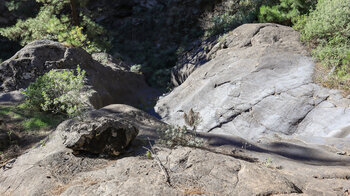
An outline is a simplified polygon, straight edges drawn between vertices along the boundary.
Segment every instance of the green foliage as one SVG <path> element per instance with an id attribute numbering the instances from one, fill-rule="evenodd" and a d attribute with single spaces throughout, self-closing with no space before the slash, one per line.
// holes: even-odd
<path id="1" fill-rule="evenodd" d="M 11 13 L 12 14 L 17 16 L 21 18 L 25 18 L 35 16 L 36 13 L 37 15 L 38 9 L 39 7 L 37 2 L 34 0 L 6 0 L 5 3 L 5 5 L 7 8 Z M 30 9 L 27 8 L 30 7 Z"/>
<path id="2" fill-rule="evenodd" d="M 150 151 L 148 150 L 147 150 L 145 155 L 147 159 L 152 159 L 152 155 Z"/>
<path id="3" fill-rule="evenodd" d="M 277 23 L 285 25 L 292 25 L 292 22 L 299 16 L 308 13 L 309 10 L 315 5 L 316 1 L 317 0 L 280 0 L 280 4 L 272 6 L 268 6 L 264 5 L 260 7 L 260 11 L 258 16 L 259 22 L 263 23 L 268 22 Z"/>
<path id="4" fill-rule="evenodd" d="M 56 126 L 65 119 L 64 116 L 55 115 L 49 114 L 28 108 L 25 104 L 19 104 L 21 105 L 13 106 L 1 106 L 0 104 L 0 118 L 10 119 L 14 119 L 15 122 L 18 122 L 18 125 L 22 127 L 25 131 L 31 131 L 43 129 L 48 129 L 52 128 Z"/>
<path id="5" fill-rule="evenodd" d="M 7 7 L 9 11 L 11 11 L 18 10 L 21 4 L 21 2 L 17 1 L 6 1 L 5 4 Z"/>
<path id="6" fill-rule="evenodd" d="M 268 157 L 263 164 L 264 164 L 264 166 L 268 168 L 272 168 L 272 159 L 269 157 Z"/>
<path id="7" fill-rule="evenodd" d="M 22 124 L 23 126 L 26 130 L 32 130 L 39 129 L 44 127 L 48 127 L 49 125 L 49 123 L 42 120 L 42 119 L 34 117 L 24 121 L 23 122 Z"/>
<path id="8" fill-rule="evenodd" d="M 212 17 L 210 23 L 211 23 L 211 27 L 205 31 L 205 37 L 208 37 L 224 33 L 234 29 L 235 28 L 242 24 L 253 22 L 256 18 L 258 11 L 259 6 L 261 1 L 241 0 L 243 1 L 239 1 L 238 8 L 232 9 L 229 8 L 225 10 L 225 12 L 219 15 L 214 15 L 216 16 Z"/>
<path id="9" fill-rule="evenodd" d="M 11 112 L 10 107 L 2 107 L 0 106 L 1 111 L 0 109 L 0 115 L 7 115 Z"/>
<path id="10" fill-rule="evenodd" d="M 34 40 L 47 39 L 63 42 L 74 47 L 81 47 L 90 52 L 100 52 L 104 50 L 109 50 L 111 46 L 110 45 L 109 39 L 106 35 L 106 31 L 102 27 L 95 23 L 85 15 L 81 15 L 82 20 L 80 26 L 73 26 L 68 14 L 64 14 L 64 8 L 68 5 L 69 1 L 65 0 L 64 1 L 58 0 L 36 0 L 37 2 L 42 3 L 42 7 L 36 17 L 23 20 L 18 20 L 15 26 L 0 29 L 0 34 L 5 37 L 9 38 L 11 40 L 19 40 L 22 46 L 23 46 Z"/>
<path id="11" fill-rule="evenodd" d="M 87 37 L 87 51 L 91 53 L 92 52 L 105 52 L 111 49 L 112 47 L 111 43 L 112 39 L 112 38 L 108 36 L 108 33 L 106 29 L 105 29 L 100 25 L 94 22 L 92 19 L 85 15 L 81 14 L 80 16 L 82 20 L 81 22 L 81 26 L 84 27 L 84 32 Z"/>
<path id="12" fill-rule="evenodd" d="M 311 11 L 309 15 L 299 17 L 294 27 L 301 31 L 301 40 L 308 43 L 313 49 L 312 53 L 320 62 L 322 64 L 330 69 L 333 73 L 332 77 L 342 86 L 347 89 L 349 88 L 350 70 L 349 56 L 350 56 L 350 0 L 319 0 L 315 10 Z"/>
<path id="13" fill-rule="evenodd" d="M 27 90 L 25 91 L 26 103 L 30 107 L 39 109 L 43 111 L 47 111 L 51 112 L 56 113 L 66 114 L 71 116 L 79 114 L 83 110 L 85 106 L 86 98 L 82 95 L 82 91 L 84 86 L 85 75 L 85 71 L 82 71 L 78 66 L 76 71 L 78 75 L 75 75 L 73 71 L 62 70 L 64 71 L 53 70 L 36 79 L 36 81 L 30 84 Z"/>

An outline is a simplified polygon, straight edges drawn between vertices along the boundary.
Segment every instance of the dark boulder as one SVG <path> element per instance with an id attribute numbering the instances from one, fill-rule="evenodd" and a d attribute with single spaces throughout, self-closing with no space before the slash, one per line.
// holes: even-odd
<path id="1" fill-rule="evenodd" d="M 125 66 L 115 65 L 112 62 L 107 65 L 102 64 L 91 57 L 91 55 L 82 49 L 67 47 L 57 42 L 46 40 L 32 42 L 19 51 L 11 58 L 0 64 L 0 91 L 7 92 L 25 88 L 39 76 L 53 69 L 75 69 L 79 64 L 82 69 L 86 71 L 87 80 L 86 85 L 87 89 L 94 90 L 89 97 L 90 102 L 94 108 L 99 108 L 114 103 L 122 103 L 138 107 L 148 101 L 147 100 L 155 95 L 156 91 L 152 89 L 145 83 L 142 75 L 136 74 L 125 69 Z"/>
<path id="2" fill-rule="evenodd" d="M 0 129 L 0 151 L 7 149 L 12 143 L 19 139 L 19 138 L 16 134 Z"/>
<path id="3" fill-rule="evenodd" d="M 64 140 L 64 145 L 78 152 L 81 151 L 95 154 L 118 155 L 128 146 L 137 135 L 141 132 L 141 135 L 148 137 L 152 137 L 152 133 L 156 133 L 156 130 L 165 124 L 144 112 L 130 106 L 125 105 L 115 104 L 88 113 L 82 118 L 78 118 L 66 121 L 59 126 L 57 130 Z"/>
<path id="4" fill-rule="evenodd" d="M 118 118 L 101 117 L 96 119 L 92 120 L 77 121 L 65 129 L 64 136 L 65 134 L 65 140 L 64 144 L 75 151 L 82 151 L 91 153 L 96 154 L 119 155 L 137 135 L 139 131 L 133 126 L 129 123 L 124 122 L 122 118 Z"/>

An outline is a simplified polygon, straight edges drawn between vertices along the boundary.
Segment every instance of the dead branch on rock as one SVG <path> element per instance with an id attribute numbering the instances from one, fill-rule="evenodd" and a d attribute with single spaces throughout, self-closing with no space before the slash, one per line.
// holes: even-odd
<path id="1" fill-rule="evenodd" d="M 159 166 L 163 172 L 164 176 L 166 180 L 166 183 L 171 187 L 172 187 L 170 179 L 170 177 L 169 173 L 167 169 L 162 163 L 158 156 L 157 156 L 155 152 L 152 144 L 151 143 L 149 137 L 148 139 L 148 143 L 149 141 L 150 148 L 144 147 L 143 148 L 149 151 L 155 159 L 157 162 Z"/>

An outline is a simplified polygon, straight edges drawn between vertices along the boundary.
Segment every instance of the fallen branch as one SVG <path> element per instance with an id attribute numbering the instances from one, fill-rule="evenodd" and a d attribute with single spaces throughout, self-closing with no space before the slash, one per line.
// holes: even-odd
<path id="1" fill-rule="evenodd" d="M 168 171 L 166 167 L 164 166 L 159 158 L 156 154 L 153 148 L 153 146 L 150 141 L 148 137 L 149 145 L 150 143 L 150 148 L 144 147 L 143 148 L 149 151 L 152 155 L 152 157 L 154 157 L 158 164 L 161 169 L 162 170 L 166 180 L 166 182 L 171 188 L 172 186 L 170 180 L 170 176 Z"/>

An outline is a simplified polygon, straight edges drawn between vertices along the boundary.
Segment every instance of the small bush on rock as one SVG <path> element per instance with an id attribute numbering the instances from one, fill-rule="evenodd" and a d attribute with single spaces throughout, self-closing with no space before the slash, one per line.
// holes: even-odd
<path id="1" fill-rule="evenodd" d="M 158 131 L 159 135 L 158 143 L 169 147 L 182 146 L 196 147 L 200 147 L 203 145 L 204 141 L 203 139 L 197 137 L 194 131 L 188 130 L 185 126 L 181 127 L 177 126 L 169 126 L 164 130 L 160 130 Z"/>
<path id="2" fill-rule="evenodd" d="M 30 107 L 39 109 L 43 111 L 48 111 L 54 113 L 67 114 L 65 115 L 73 116 L 79 114 L 86 106 L 86 102 L 87 98 L 83 95 L 82 91 L 84 87 L 85 71 L 81 70 L 79 65 L 76 70 L 76 76 L 73 71 L 67 70 L 60 71 L 56 70 L 52 70 L 42 76 L 37 78 L 35 82 L 31 83 L 28 88 L 24 93 L 26 98 L 26 104 Z"/>
<path id="3" fill-rule="evenodd" d="M 204 143 L 203 139 L 197 137 L 196 132 L 197 127 L 201 121 L 201 118 L 198 112 L 193 112 L 195 111 L 191 108 L 188 113 L 184 113 L 183 117 L 186 125 L 190 126 L 193 130 L 188 130 L 186 126 L 181 127 L 177 126 L 169 126 L 164 130 L 160 130 L 159 133 L 159 137 L 160 135 L 158 142 L 169 147 L 173 147 L 178 145 L 182 146 L 197 147 L 202 147 Z"/>

